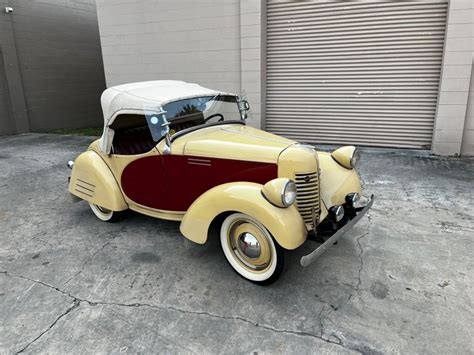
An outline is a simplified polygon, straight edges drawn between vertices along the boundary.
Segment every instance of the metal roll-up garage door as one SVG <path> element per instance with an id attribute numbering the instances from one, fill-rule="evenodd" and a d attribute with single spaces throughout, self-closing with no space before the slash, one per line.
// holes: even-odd
<path id="1" fill-rule="evenodd" d="M 317 1 L 285 2 L 268 0 L 267 5 L 266 112 L 266 130 L 305 142 L 324 144 L 354 144 L 358 145 L 417 148 L 428 148 L 431 144 L 437 99 L 446 23 L 447 1 L 385 1 L 321 2 Z"/>

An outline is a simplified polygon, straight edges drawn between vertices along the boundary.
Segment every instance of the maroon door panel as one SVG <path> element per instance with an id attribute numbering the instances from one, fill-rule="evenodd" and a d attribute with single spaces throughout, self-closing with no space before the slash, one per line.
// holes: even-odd
<path id="1" fill-rule="evenodd" d="M 166 180 L 163 168 L 162 160 L 160 156 L 148 156 L 150 157 L 141 158 L 134 161 L 127 165 L 122 174 L 121 181 L 122 188 L 126 196 L 135 202 L 142 205 L 150 207 L 155 205 L 165 193 L 166 189 Z"/>
<path id="2" fill-rule="evenodd" d="M 189 156 L 166 155 L 159 157 L 147 157 L 133 162 L 126 167 L 122 175 L 122 186 L 125 193 L 129 198 L 138 203 L 152 208 L 173 211 L 186 211 L 195 199 L 208 190 L 215 186 L 230 182 L 241 181 L 254 182 L 263 184 L 277 177 L 277 165 L 273 164 L 235 160 Z"/>

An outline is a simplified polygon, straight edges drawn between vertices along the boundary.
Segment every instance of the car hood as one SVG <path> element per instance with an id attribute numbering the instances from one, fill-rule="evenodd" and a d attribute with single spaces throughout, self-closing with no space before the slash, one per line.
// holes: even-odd
<path id="1" fill-rule="evenodd" d="M 276 163 L 281 152 L 289 146 L 297 142 L 245 125 L 237 124 L 228 124 L 204 128 L 181 137 L 173 143 L 173 148 L 177 143 L 182 146 L 183 154 L 187 155 L 240 160 Z"/>

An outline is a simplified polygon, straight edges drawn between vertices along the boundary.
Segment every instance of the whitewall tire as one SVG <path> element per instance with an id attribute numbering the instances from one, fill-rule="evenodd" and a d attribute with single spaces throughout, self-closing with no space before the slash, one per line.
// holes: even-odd
<path id="1" fill-rule="evenodd" d="M 121 217 L 122 216 L 122 212 L 118 212 L 110 210 L 95 204 L 89 202 L 89 205 L 92 211 L 99 220 L 106 222 L 114 222 L 118 221 Z"/>
<path id="2" fill-rule="evenodd" d="M 284 264 L 284 254 L 283 250 L 275 241 L 267 229 L 259 222 L 255 219 L 245 214 L 239 213 L 233 213 L 223 221 L 220 232 L 220 241 L 225 257 L 234 270 L 240 275 L 246 279 L 255 283 L 264 285 L 269 284 L 277 280 L 280 276 L 283 270 Z"/>

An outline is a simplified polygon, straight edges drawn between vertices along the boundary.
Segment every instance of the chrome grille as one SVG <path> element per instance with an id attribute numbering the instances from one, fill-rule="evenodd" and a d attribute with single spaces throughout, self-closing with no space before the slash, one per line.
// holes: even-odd
<path id="1" fill-rule="evenodd" d="M 313 213 L 315 213 L 316 221 L 318 221 L 320 212 L 319 193 L 319 177 L 317 172 L 310 172 L 306 173 L 295 173 L 295 181 L 297 192 L 297 197 L 296 199 L 297 207 L 305 223 L 313 225 Z"/>

